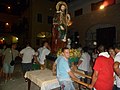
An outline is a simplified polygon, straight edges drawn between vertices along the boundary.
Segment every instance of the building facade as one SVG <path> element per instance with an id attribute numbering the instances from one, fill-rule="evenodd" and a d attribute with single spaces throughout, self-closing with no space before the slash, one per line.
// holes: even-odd
<path id="1" fill-rule="evenodd" d="M 119 32 L 120 34 L 120 14 L 119 12 L 120 8 L 120 4 L 119 0 L 117 0 L 112 4 L 109 5 L 102 10 L 99 9 L 99 7 L 103 2 L 103 0 L 76 0 L 69 3 L 68 4 L 68 9 L 72 18 L 73 25 L 72 23 L 72 25 L 69 29 L 79 33 L 79 41 L 82 46 L 89 46 L 92 48 L 95 46 L 94 43 L 100 44 L 108 44 L 108 45 L 106 46 L 111 46 L 115 43 L 119 43 L 120 42 L 119 38 L 120 38 Z M 43 40 L 48 40 L 50 43 L 51 39 L 52 23 L 52 19 L 55 12 L 55 7 L 56 3 L 55 1 L 53 2 L 49 0 L 31 0 L 30 5 L 30 12 L 29 21 L 30 19 L 29 26 L 29 39 L 34 47 L 39 46 L 40 46 Z M 102 29 L 102 33 L 104 38 L 101 38 L 101 31 Z M 104 42 L 101 42 L 104 41 L 106 40 L 107 43 Z M 112 43 L 113 44 L 109 44 L 108 43 Z M 105 34 L 108 33 L 108 35 Z M 99 42 L 101 40 L 103 41 Z M 111 37 L 110 39 L 108 38 Z M 111 34 L 112 32 L 112 36 Z M 105 31 L 107 32 L 104 32 Z M 109 42 L 110 41 L 112 42 Z"/>
<path id="2" fill-rule="evenodd" d="M 70 12 L 71 12 L 72 18 L 73 19 L 73 25 L 72 25 L 72 28 L 73 30 L 77 30 L 79 33 L 80 36 L 79 36 L 79 40 L 82 45 L 82 46 L 88 45 L 87 46 L 94 47 L 94 42 L 98 42 L 99 44 L 101 43 L 99 42 L 100 40 L 98 41 L 98 39 L 101 39 L 102 40 L 105 41 L 105 39 L 107 38 L 107 40 L 106 39 L 107 43 L 104 42 L 102 44 L 112 43 L 112 46 L 114 43 L 119 43 L 120 41 L 119 38 L 120 38 L 120 34 L 119 34 L 120 33 L 120 30 L 119 29 L 120 29 L 120 17 L 119 16 L 120 16 L 119 9 L 120 9 L 120 3 L 119 0 L 116 0 L 116 2 L 112 4 L 107 6 L 107 7 L 105 7 L 103 10 L 101 10 L 97 7 L 100 6 L 101 3 L 103 3 L 103 0 L 101 1 L 101 0 L 92 0 L 91 1 L 89 0 L 89 2 L 83 2 L 83 3 L 79 4 L 80 0 L 78 0 L 78 1 L 76 0 L 76 2 L 70 3 L 69 8 L 70 8 Z M 102 34 L 104 34 L 105 33 L 106 35 L 103 36 L 104 38 L 99 38 L 100 36 L 99 34 L 101 34 L 99 33 L 98 35 L 98 31 L 102 31 L 100 29 L 104 29 L 102 30 L 103 32 Z M 112 38 L 109 39 L 109 38 L 106 37 L 111 37 L 110 34 L 112 33 Z M 112 42 L 108 42 L 112 40 Z M 104 32 L 104 31 L 107 31 L 107 32 Z M 107 46 L 110 46 L 110 45 L 107 45 Z M 111 33 L 108 32 L 111 32 Z M 97 5 L 95 6 L 95 5 Z M 106 29 L 107 29 L 107 30 Z M 107 33 L 107 34 L 106 33 Z M 114 35 L 113 34 L 114 34 Z M 98 37 L 99 36 L 99 37 Z M 101 36 L 102 37 L 102 36 Z"/>

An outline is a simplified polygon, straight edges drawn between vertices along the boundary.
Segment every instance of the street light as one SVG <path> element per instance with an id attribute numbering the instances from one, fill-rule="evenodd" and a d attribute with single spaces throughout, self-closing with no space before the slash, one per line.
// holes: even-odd
<path id="1" fill-rule="evenodd" d="M 102 10 L 109 5 L 108 1 L 104 1 L 103 4 L 98 8 L 101 10 Z"/>
<path id="2" fill-rule="evenodd" d="M 9 5 L 8 7 L 9 11 L 11 8 Z"/>
<path id="3" fill-rule="evenodd" d="M 106 7 L 103 5 L 102 5 L 100 6 L 100 10 L 102 10 Z"/>
<path id="4" fill-rule="evenodd" d="M 6 38 L 2 38 L 3 42 L 5 39 Z"/>
<path id="5" fill-rule="evenodd" d="M 10 23 L 5 23 L 6 26 L 10 25 L 8 24 Z"/>
<path id="6" fill-rule="evenodd" d="M 18 41 L 18 38 L 16 36 L 16 41 Z"/>

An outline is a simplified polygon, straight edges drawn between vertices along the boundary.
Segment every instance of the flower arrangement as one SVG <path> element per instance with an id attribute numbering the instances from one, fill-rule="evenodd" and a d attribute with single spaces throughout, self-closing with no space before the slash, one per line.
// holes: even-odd
<path id="1" fill-rule="evenodd" d="M 76 49 L 69 49 L 70 53 L 70 57 L 69 60 L 70 67 L 74 67 L 75 63 L 78 63 L 79 59 L 81 55 L 81 54 L 80 50 Z M 57 53 L 57 57 L 61 55 L 62 55 L 62 50 L 60 48 Z"/>
<path id="2" fill-rule="evenodd" d="M 70 58 L 77 58 L 75 57 L 79 58 L 81 55 L 81 54 L 80 50 L 76 49 L 69 49 L 70 53 Z M 60 48 L 57 53 L 57 57 L 61 55 L 62 54 L 62 50 Z"/>

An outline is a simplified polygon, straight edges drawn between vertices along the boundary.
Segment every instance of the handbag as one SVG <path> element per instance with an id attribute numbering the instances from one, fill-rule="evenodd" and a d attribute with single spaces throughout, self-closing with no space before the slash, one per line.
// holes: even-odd
<path id="1" fill-rule="evenodd" d="M 11 66 L 14 66 L 15 62 L 13 59 L 13 54 L 11 49 L 12 59 L 12 61 L 10 63 Z"/>
<path id="2" fill-rule="evenodd" d="M 15 62 L 13 59 L 10 63 L 11 66 L 14 66 Z"/>

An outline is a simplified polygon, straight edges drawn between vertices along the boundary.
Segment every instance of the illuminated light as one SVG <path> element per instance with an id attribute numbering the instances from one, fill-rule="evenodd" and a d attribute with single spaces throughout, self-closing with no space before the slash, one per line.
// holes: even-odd
<path id="1" fill-rule="evenodd" d="M 106 7 L 103 5 L 101 5 L 100 8 L 102 10 Z"/>
<path id="2" fill-rule="evenodd" d="M 1 43 L 3 43 L 3 40 L 0 40 Z"/>
<path id="3" fill-rule="evenodd" d="M 109 5 L 109 2 L 108 1 L 104 1 L 102 5 L 101 5 L 99 9 L 103 10 L 103 9 Z"/>
<path id="4" fill-rule="evenodd" d="M 76 45 L 78 42 L 75 42 Z"/>
<path id="5" fill-rule="evenodd" d="M 104 1 L 103 6 L 104 4 L 104 8 L 105 7 L 109 5 L 108 1 Z"/>
<path id="6" fill-rule="evenodd" d="M 45 38 L 47 36 L 43 35 L 42 34 L 42 38 Z"/>
<path id="7" fill-rule="evenodd" d="M 11 9 L 10 5 L 9 7 L 8 5 L 8 9 Z"/>
<path id="8" fill-rule="evenodd" d="M 96 47 L 97 43 L 98 42 L 93 42 L 93 46 L 94 44 Z"/>
<path id="9" fill-rule="evenodd" d="M 106 6 L 104 7 L 115 4 L 116 0 L 104 0 L 104 3 L 102 3 Z"/>
<path id="10" fill-rule="evenodd" d="M 16 36 L 12 36 L 12 43 L 17 43 L 18 42 L 18 38 Z"/>
<path id="11" fill-rule="evenodd" d="M 79 36 L 76 37 L 79 38 Z"/>
<path id="12" fill-rule="evenodd" d="M 5 38 L 2 38 L 2 40 L 5 40 Z"/>
<path id="13" fill-rule="evenodd" d="M 10 24 L 8 23 L 4 24 L 7 26 Z"/>
<path id="14" fill-rule="evenodd" d="M 18 40 L 18 38 L 16 37 L 17 42 Z"/>

